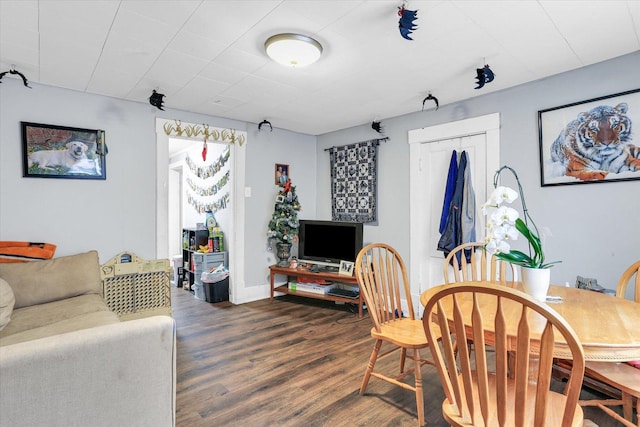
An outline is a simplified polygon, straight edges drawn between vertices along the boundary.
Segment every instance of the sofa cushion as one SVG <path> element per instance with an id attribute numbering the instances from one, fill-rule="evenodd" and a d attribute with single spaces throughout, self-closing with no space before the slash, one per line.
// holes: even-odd
<path id="1" fill-rule="evenodd" d="M 102 295 L 102 290 L 98 254 L 95 250 L 89 252 L 47 260 L 21 263 L 0 263 L 0 277 L 6 280 L 12 288 L 15 298 L 15 309 L 60 300 L 85 294 L 95 294 Z"/>
<path id="2" fill-rule="evenodd" d="M 0 277 L 0 332 L 4 329 L 10 321 L 14 306 L 15 302 L 15 297 L 13 293 L 12 289 L 8 283 Z"/>
<path id="3" fill-rule="evenodd" d="M 4 330 L 0 331 L 0 338 L 25 331 L 37 328 L 58 322 L 76 318 L 88 314 L 96 312 L 111 312 L 100 295 L 88 294 L 57 301 L 20 308 L 14 309 L 11 321 Z"/>
<path id="4" fill-rule="evenodd" d="M 78 330 L 91 328 L 97 326 L 120 322 L 119 317 L 109 309 L 99 295 L 89 294 L 49 303 L 26 307 L 14 310 L 12 320 L 6 328 L 0 332 L 0 346 L 12 344 Z"/>

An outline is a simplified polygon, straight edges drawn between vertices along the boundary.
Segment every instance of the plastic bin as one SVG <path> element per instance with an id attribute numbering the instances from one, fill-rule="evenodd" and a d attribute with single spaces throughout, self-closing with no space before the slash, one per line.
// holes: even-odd
<path id="1" fill-rule="evenodd" d="M 206 302 L 215 303 L 229 300 L 229 277 L 222 280 L 217 282 L 203 281 Z"/>
<path id="2" fill-rule="evenodd" d="M 182 280 L 181 276 L 179 272 L 179 268 L 184 266 L 183 265 L 183 259 L 182 255 L 177 255 L 179 256 L 173 256 L 171 259 L 173 270 L 173 278 L 172 283 L 176 286 L 181 286 L 181 282 Z"/>
<path id="3" fill-rule="evenodd" d="M 206 295 L 204 287 L 202 284 L 194 283 L 192 286 L 193 291 L 194 289 L 194 294 L 195 298 L 199 300 L 206 301 Z"/>

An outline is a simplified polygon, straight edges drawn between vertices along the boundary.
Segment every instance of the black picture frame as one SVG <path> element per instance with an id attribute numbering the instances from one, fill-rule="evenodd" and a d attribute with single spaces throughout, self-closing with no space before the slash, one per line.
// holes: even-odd
<path id="1" fill-rule="evenodd" d="M 538 111 L 541 187 L 549 186 L 624 181 L 640 179 L 640 137 L 636 137 L 630 132 L 633 122 L 640 127 L 640 88 Z"/>
<path id="2" fill-rule="evenodd" d="M 86 129 L 55 125 L 26 122 L 21 122 L 23 162 L 23 177 L 106 180 L 106 156 L 105 131 L 96 129 Z"/>

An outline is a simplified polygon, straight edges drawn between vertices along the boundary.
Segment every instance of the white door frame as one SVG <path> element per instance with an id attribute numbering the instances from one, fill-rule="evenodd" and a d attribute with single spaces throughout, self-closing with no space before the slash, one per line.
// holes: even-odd
<path id="1" fill-rule="evenodd" d="M 231 223 L 232 235 L 228 237 L 229 266 L 230 278 L 230 301 L 237 304 L 241 299 L 240 291 L 245 287 L 244 263 L 245 203 L 244 194 L 246 159 L 246 146 L 236 143 L 230 145 L 230 158 L 232 162 L 229 179 L 232 184 L 230 192 L 230 204 L 233 210 Z M 169 138 L 164 131 L 164 123 L 173 124 L 172 120 L 156 118 L 156 137 L 157 141 L 156 160 L 156 258 L 165 259 L 169 258 L 168 247 L 168 190 L 169 168 L 168 148 Z M 244 136 L 245 144 L 247 143 L 247 132 L 235 130 L 236 134 Z M 199 141 L 199 137 L 193 139 Z"/>
<path id="2" fill-rule="evenodd" d="M 485 134 L 487 148 L 486 163 L 486 171 L 497 170 L 500 164 L 499 153 L 500 140 L 499 136 L 500 124 L 499 112 L 487 115 L 408 131 L 408 142 L 410 146 L 410 230 L 418 230 L 421 226 L 420 203 L 423 191 L 419 171 L 421 167 L 420 160 L 420 144 L 428 143 L 473 135 Z M 425 255 L 422 243 L 419 238 L 414 237 L 414 233 L 410 233 L 410 280 L 412 297 L 413 301 L 419 301 L 420 294 L 436 284 L 427 283 L 429 277 L 423 277 L 421 265 Z M 487 188 L 493 184 L 493 174 L 487 172 Z"/>

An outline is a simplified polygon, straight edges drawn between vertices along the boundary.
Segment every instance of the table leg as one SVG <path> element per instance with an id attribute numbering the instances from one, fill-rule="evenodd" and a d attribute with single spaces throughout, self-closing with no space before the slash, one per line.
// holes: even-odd
<path id="1" fill-rule="evenodd" d="M 273 301 L 274 295 L 274 273 L 272 272 L 270 272 L 270 301 Z"/>

